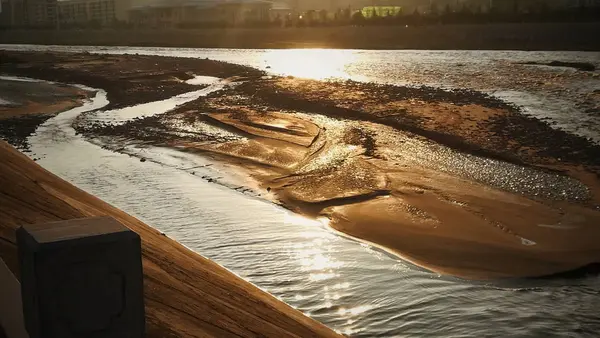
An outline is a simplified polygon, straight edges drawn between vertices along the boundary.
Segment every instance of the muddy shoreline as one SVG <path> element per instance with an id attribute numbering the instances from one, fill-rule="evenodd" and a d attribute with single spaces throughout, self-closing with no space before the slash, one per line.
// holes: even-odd
<path id="1" fill-rule="evenodd" d="M 0 138 L 5 140 L 23 152 L 28 152 L 27 138 L 34 133 L 37 127 L 48 119 L 61 112 L 81 105 L 83 101 L 89 97 L 89 93 L 79 88 L 67 85 L 52 84 L 41 82 L 13 81 L 0 79 L 0 94 L 4 97 L 11 97 L 7 104 L 0 105 Z"/>
<path id="2" fill-rule="evenodd" d="M 164 114 L 137 119 L 118 125 L 81 118 L 75 128 L 88 137 L 118 140 L 112 149 L 119 149 L 119 141 L 131 145 L 172 147 L 210 157 L 236 167 L 258 183 L 266 197 L 292 210 L 314 217 L 327 217 L 334 229 L 382 246 L 411 262 L 439 273 L 473 279 L 542 276 L 573 270 L 600 261 L 600 246 L 592 240 L 600 234 L 598 180 L 600 147 L 589 140 L 553 129 L 544 122 L 520 114 L 519 108 L 478 92 L 467 90 L 450 91 L 427 87 L 414 88 L 353 82 L 329 82 L 264 76 L 261 71 L 214 61 L 157 57 L 19 53 L 3 52 L 2 73 L 77 83 L 106 90 L 113 109 L 163 99 L 199 88 L 182 82 L 196 75 L 234 78 L 236 85 L 180 106 Z"/>
<path id="3" fill-rule="evenodd" d="M 0 52 L 0 74 L 32 78 L 67 84 L 81 84 L 86 86 L 105 90 L 110 103 L 105 109 L 115 109 L 157 100 L 165 99 L 199 88 L 183 82 L 194 77 L 195 73 L 218 77 L 243 76 L 251 77 L 262 76 L 262 72 L 245 67 L 226 64 L 218 61 L 183 59 L 163 57 L 158 64 L 154 57 L 137 56 L 123 57 L 119 56 L 63 53 L 36 53 Z M 49 101 L 41 101 L 46 107 L 23 107 L 26 116 L 8 116 L 8 109 L 0 109 L 0 136 L 19 149 L 27 150 L 26 138 L 34 132 L 36 128 L 57 112 L 55 109 L 44 113 Z M 79 106 L 86 95 L 83 91 L 79 91 L 74 99 Z M 62 106 L 61 112 L 76 105 Z"/>
<path id="4" fill-rule="evenodd" d="M 66 83 L 82 84 L 94 88 L 100 88 L 106 91 L 110 102 L 106 109 L 116 109 L 146 102 L 164 99 L 199 88 L 183 82 L 192 78 L 196 75 L 202 75 L 226 78 L 233 76 L 252 77 L 263 76 L 263 72 L 248 67 L 233 65 L 218 61 L 167 57 L 140 56 L 98 55 L 86 53 L 75 54 L 71 53 L 45 53 L 11 52 L 1 51 L 0 56 L 2 62 L 0 66 L 0 73 Z"/>

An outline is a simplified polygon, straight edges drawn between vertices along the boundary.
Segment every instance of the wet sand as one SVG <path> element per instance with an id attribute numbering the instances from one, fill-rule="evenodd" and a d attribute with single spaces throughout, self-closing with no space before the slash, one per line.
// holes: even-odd
<path id="1" fill-rule="evenodd" d="M 0 99 L 5 103 L 0 105 L 0 138 L 8 141 L 23 151 L 27 150 L 26 138 L 34 132 L 38 125 L 56 114 L 80 105 L 84 99 L 88 98 L 89 93 L 73 86 L 59 85 L 35 82 L 17 81 L 6 79 L 0 79 Z"/>
<path id="2" fill-rule="evenodd" d="M 287 78 L 260 79 L 258 75 L 249 78 L 234 72 L 247 78 L 245 83 L 186 104 L 167 114 L 136 120 L 118 126 L 102 123 L 78 125 L 78 130 L 89 137 L 119 137 L 135 144 L 173 147 L 217 159 L 249 176 L 248 186 L 259 186 L 258 194 L 299 213 L 328 219 L 331 227 L 344 233 L 379 245 L 409 261 L 438 273 L 474 279 L 546 276 L 577 269 L 600 262 L 600 246 L 595 239 L 600 235 L 600 218 L 598 190 L 599 147 L 586 139 L 555 130 L 543 122 L 520 114 L 518 108 L 477 92 L 386 86 L 351 82 L 335 83 Z M 83 63 L 72 72 L 90 72 L 86 84 L 94 87 L 93 74 Z M 110 76 L 110 71 L 104 70 L 101 76 Z"/>
<path id="3" fill-rule="evenodd" d="M 164 57 L 159 58 L 148 56 L 92 55 L 88 53 L 77 54 L 61 53 L 38 53 L 0 52 L 1 61 L 0 68 L 0 73 L 11 74 L 71 84 L 82 84 L 107 91 L 110 103 L 107 109 L 120 108 L 151 101 L 164 99 L 199 88 L 184 82 L 198 75 L 202 75 L 227 78 L 234 75 L 243 76 L 261 76 L 262 72 L 247 67 L 232 65 L 217 61 Z"/>
<path id="4" fill-rule="evenodd" d="M 59 85 L 53 85 L 45 83 L 18 81 L 11 81 L 7 79 L 0 79 L 0 93 L 8 104 L 0 105 L 0 119 L 14 118 L 26 115 L 53 115 L 59 112 L 70 109 L 78 105 L 80 101 L 88 97 L 88 93 L 75 87 Z"/>
<path id="5" fill-rule="evenodd" d="M 513 148 L 530 148 L 525 152 L 494 151 L 494 146 L 500 137 L 491 133 L 493 121 L 517 113 L 514 108 L 473 93 L 450 94 L 429 100 L 429 89 L 410 91 L 411 103 L 402 98 L 389 102 L 372 87 L 355 84 L 364 88 L 345 91 L 346 85 L 328 84 L 307 80 L 275 79 L 260 89 L 271 92 L 276 99 L 241 86 L 229 93 L 186 105 L 176 112 L 162 117 L 162 121 L 201 121 L 241 135 L 242 139 L 215 143 L 200 139 L 158 141 L 163 135 L 147 138 L 151 144 L 179 147 L 213 156 L 245 169 L 275 201 L 297 212 L 314 217 L 326 217 L 331 227 L 346 234 L 375 243 L 409 261 L 438 273 L 473 279 L 543 276 L 575 269 L 599 261 L 600 247 L 594 239 L 599 235 L 598 186 L 595 158 L 581 150 L 579 159 L 562 160 L 560 166 L 553 165 L 557 160 L 548 151 L 530 144 L 518 144 L 520 138 L 512 137 Z M 466 175 L 443 169 L 444 151 L 419 135 L 432 135 L 442 144 L 500 160 L 496 163 L 514 163 L 512 172 L 504 173 L 505 185 L 478 181 Z M 543 183 L 536 189 L 515 192 L 510 185 L 520 184 L 519 168 L 527 168 Z M 294 111 L 284 102 L 286 112 L 276 109 L 285 99 L 285 90 L 289 90 L 297 104 Z M 338 118 L 353 118 L 346 124 L 315 117 L 317 113 Z M 564 174 L 586 179 L 587 187 Z M 387 119 L 390 110 L 402 112 L 400 116 Z M 555 138 L 557 133 L 548 128 L 546 138 Z M 423 154 L 424 150 L 439 154 L 432 159 Z M 143 120 L 130 126 L 145 130 Z M 591 144 L 587 146 L 592 154 L 598 149 Z M 374 106 L 371 96 L 381 103 Z"/>

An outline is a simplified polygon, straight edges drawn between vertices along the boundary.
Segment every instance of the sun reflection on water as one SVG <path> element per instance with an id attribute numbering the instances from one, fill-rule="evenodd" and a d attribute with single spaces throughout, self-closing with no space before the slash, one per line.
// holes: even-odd
<path id="1" fill-rule="evenodd" d="M 310 228 L 328 226 L 328 218 L 312 219 L 290 213 L 284 216 L 284 222 L 291 225 L 309 227 L 300 234 L 307 240 L 300 243 L 289 243 L 286 249 L 288 253 L 297 263 L 297 268 L 305 273 L 307 277 L 305 281 L 314 290 L 318 285 L 323 287 L 315 294 L 295 293 L 287 300 L 292 303 L 299 302 L 312 303 L 312 305 L 298 308 L 310 317 L 313 313 L 317 315 L 326 311 L 337 318 L 338 324 L 333 328 L 341 334 L 350 335 L 357 334 L 365 329 L 360 324 L 360 319 L 367 312 L 373 309 L 374 305 L 367 305 L 354 302 L 347 296 L 351 293 L 351 283 L 342 280 L 339 271 L 352 262 L 336 255 L 332 250 L 331 242 L 335 241 L 339 238 L 332 233 L 314 230 Z"/>
<path id="2" fill-rule="evenodd" d="M 359 306 L 352 308 L 347 309 L 345 308 L 340 308 L 338 311 L 339 314 L 344 315 L 351 315 L 355 316 L 363 313 L 373 308 L 372 306 L 364 305 L 363 306 Z"/>
<path id="3" fill-rule="evenodd" d="M 304 78 L 318 79 L 337 78 L 348 78 L 349 76 L 345 69 L 357 59 L 354 51 L 342 50 L 308 49 L 288 49 L 286 50 L 270 50 L 265 56 L 266 67 L 273 73 L 289 75 Z"/>
<path id="4" fill-rule="evenodd" d="M 316 219 L 313 219 L 299 215 L 293 214 L 289 212 L 284 213 L 283 222 L 287 224 L 305 226 L 328 226 L 329 222 L 329 219 L 325 217 L 320 217 Z M 315 232 L 305 232 L 306 235 L 314 236 Z"/>

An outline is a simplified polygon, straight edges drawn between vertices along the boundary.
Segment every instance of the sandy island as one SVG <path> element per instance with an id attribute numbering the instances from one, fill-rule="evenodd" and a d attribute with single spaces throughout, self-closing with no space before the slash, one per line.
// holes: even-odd
<path id="1" fill-rule="evenodd" d="M 411 88 L 349 82 L 328 82 L 290 78 L 268 77 L 256 70 L 212 61 L 155 57 L 48 54 L 53 63 L 44 62 L 38 53 L 3 53 L 1 72 L 87 85 L 107 90 L 111 105 L 123 106 L 155 100 L 191 90 L 181 81 L 195 75 L 226 77 L 236 76 L 242 83 L 181 106 L 169 113 L 116 125 L 108 123 L 78 124 L 77 130 L 90 138 L 119 136 L 130 144 L 165 146 L 214 158 L 247 175 L 249 187 L 259 187 L 257 193 L 299 213 L 328 219 L 331 227 L 346 234 L 374 243 L 415 264 L 438 273 L 474 279 L 548 276 L 596 265 L 600 260 L 600 200 L 599 189 L 600 147 L 583 138 L 553 129 L 544 122 L 520 114 L 519 109 L 489 96 L 468 90 L 448 91 L 427 87 Z M 139 95 L 128 95 L 126 102 L 119 102 L 119 91 L 133 83 L 139 84 Z M 155 95 L 158 82 L 166 95 Z M 134 72 L 126 78 L 123 72 Z"/>

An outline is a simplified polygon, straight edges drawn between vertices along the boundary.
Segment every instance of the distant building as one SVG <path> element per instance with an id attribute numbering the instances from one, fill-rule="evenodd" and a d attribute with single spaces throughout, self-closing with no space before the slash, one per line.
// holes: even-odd
<path id="1" fill-rule="evenodd" d="M 56 24 L 57 16 L 57 0 L 0 0 L 2 10 L 0 13 L 0 26 L 7 27 L 34 26 L 53 26 Z"/>
<path id="2" fill-rule="evenodd" d="M 403 13 L 411 13 L 415 11 L 422 13 L 428 13 L 434 11 L 441 12 L 447 10 L 455 11 L 455 12 L 467 9 L 473 12 L 487 12 L 491 11 L 504 12 L 517 12 L 521 13 L 528 12 L 534 12 L 544 10 L 557 10 L 570 9 L 578 7 L 600 7 L 600 0 L 365 0 L 372 5 L 376 5 L 380 6 L 387 5 L 399 6 L 403 8 Z"/>
<path id="3" fill-rule="evenodd" d="M 125 22 L 129 21 L 129 13 L 131 6 L 131 0 L 62 0 L 58 2 L 59 6 L 59 17 L 61 24 L 87 24 L 94 23 L 100 25 L 110 25 L 117 21 L 121 22 Z"/>
<path id="4" fill-rule="evenodd" d="M 383 17 L 394 16 L 399 15 L 402 11 L 402 7 L 398 6 L 366 6 L 361 9 L 361 14 L 362 12 L 363 17 L 367 18 L 376 17 L 374 16 Z"/>
<path id="5" fill-rule="evenodd" d="M 25 16 L 24 13 L 24 2 L 21 0 L 0 0 L 0 27 L 9 27 L 20 26 L 24 25 Z"/>
<path id="6" fill-rule="evenodd" d="M 277 1 L 278 2 L 273 2 L 271 7 L 269 11 L 271 20 L 272 19 L 276 19 L 283 20 L 287 18 L 291 18 L 292 16 L 297 17 L 297 13 L 287 2 Z"/>
<path id="7" fill-rule="evenodd" d="M 348 9 L 358 10 L 366 6 L 373 6 L 373 0 L 273 0 L 274 4 L 279 2 L 284 3 L 292 10 L 299 13 L 307 12 L 311 10 L 318 11 L 324 10 L 333 13 L 339 10 Z"/>
<path id="8" fill-rule="evenodd" d="M 55 26 L 57 22 L 57 0 L 24 0 L 25 8 L 26 21 L 26 25 L 31 26 Z"/>
<path id="9" fill-rule="evenodd" d="M 501 12 L 515 12 L 519 13 L 536 12 L 544 10 L 565 10 L 583 7 L 600 7 L 600 0 L 481 0 L 481 2 L 487 5 L 487 7 L 493 10 Z"/>
<path id="10" fill-rule="evenodd" d="M 363 2 L 364 6 L 391 7 L 400 8 L 395 10 L 404 14 L 411 14 L 415 12 L 424 13 L 430 12 L 432 7 L 436 6 L 440 6 L 443 4 L 437 0 L 375 0 L 365 0 Z M 363 11 L 363 15 L 365 15 L 364 10 Z"/>
<path id="11" fill-rule="evenodd" d="M 131 22 L 136 25 L 158 27 L 168 27 L 180 25 L 193 25 L 215 23 L 237 24 L 247 22 L 269 21 L 270 17 L 271 2 L 258 0 L 174 0 L 166 1 L 157 1 L 140 6 L 133 7 L 130 11 Z"/>

